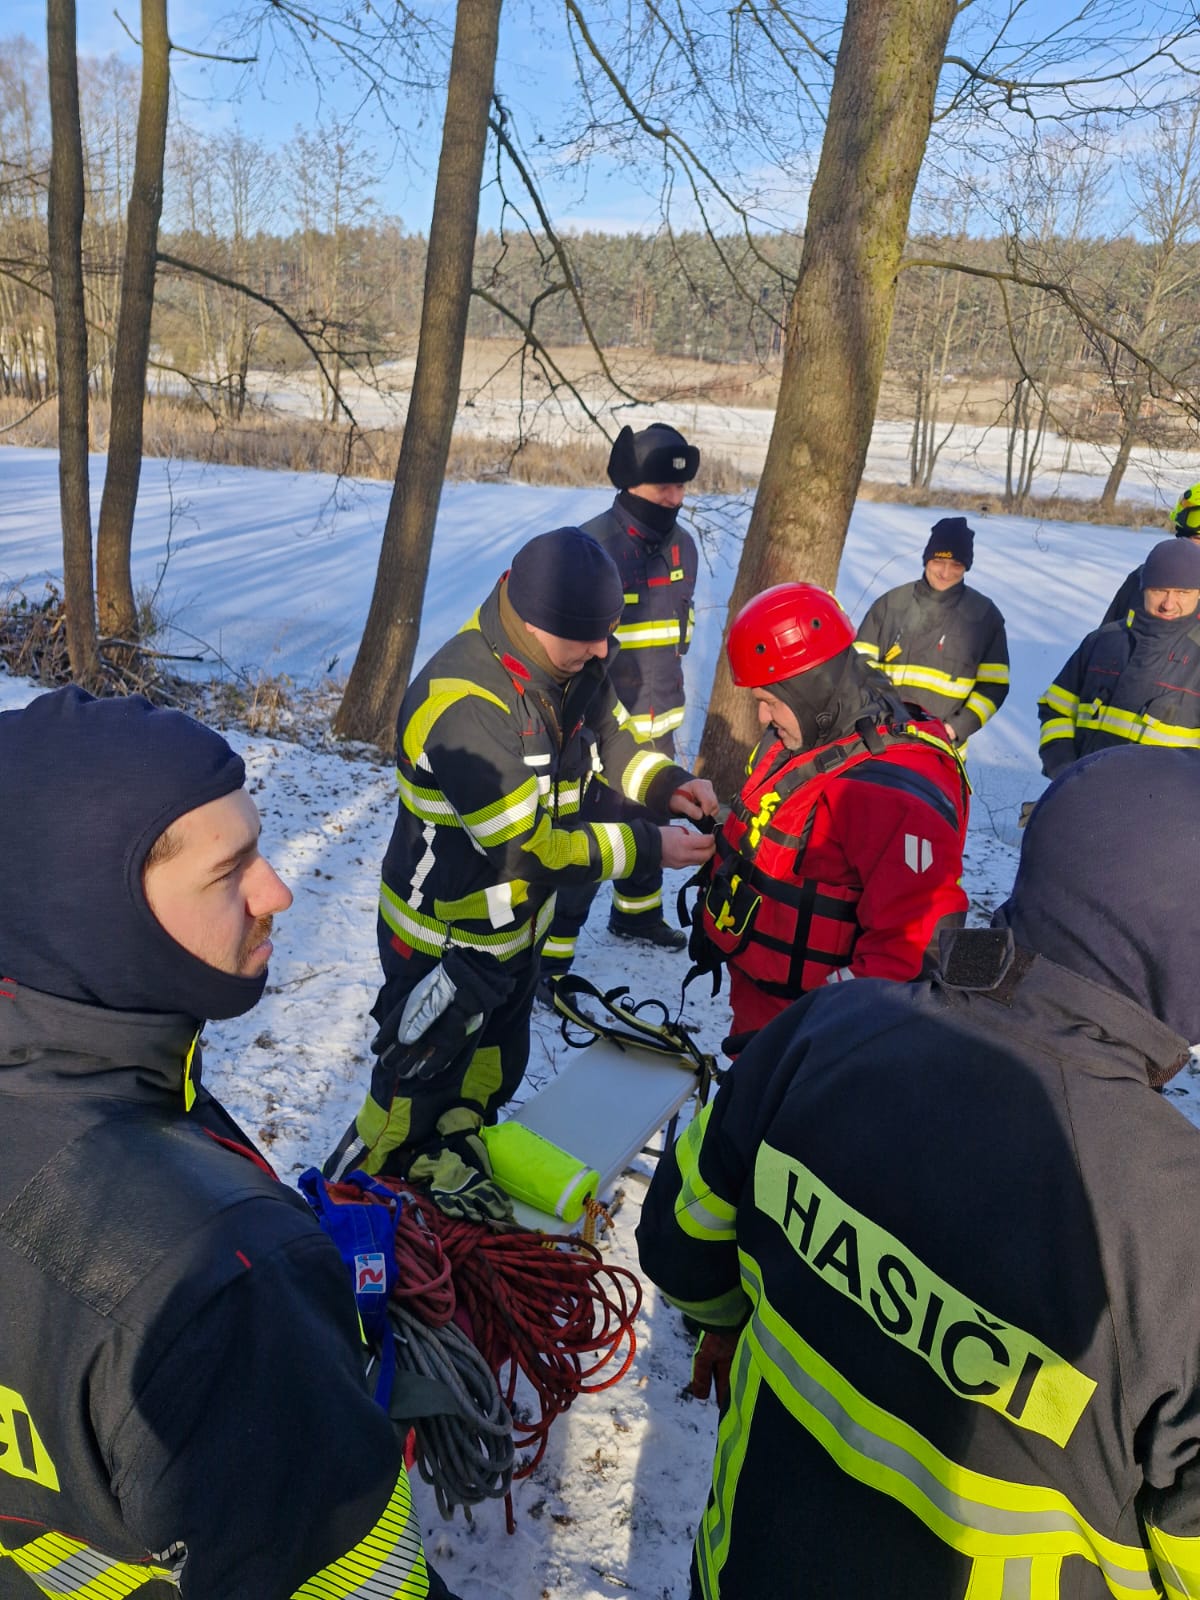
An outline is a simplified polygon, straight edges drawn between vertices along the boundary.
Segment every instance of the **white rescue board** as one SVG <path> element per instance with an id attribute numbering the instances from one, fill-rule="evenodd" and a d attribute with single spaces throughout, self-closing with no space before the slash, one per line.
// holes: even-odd
<path id="1" fill-rule="evenodd" d="M 513 1111 L 510 1117 L 584 1161 L 600 1175 L 599 1199 L 610 1197 L 615 1181 L 653 1136 L 667 1126 L 699 1086 L 699 1077 L 691 1061 L 633 1047 L 622 1048 L 602 1037 L 577 1052 L 551 1082 Z M 570 1224 L 519 1201 L 513 1201 L 518 1222 L 546 1233 L 580 1232 L 583 1219 Z"/>

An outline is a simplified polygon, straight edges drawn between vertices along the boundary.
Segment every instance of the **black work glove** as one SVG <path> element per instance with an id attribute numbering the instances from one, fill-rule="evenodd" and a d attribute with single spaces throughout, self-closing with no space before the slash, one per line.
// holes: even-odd
<path id="1" fill-rule="evenodd" d="M 370 1047 L 379 1059 L 373 1078 L 372 1096 L 382 1105 L 387 1088 L 407 1080 L 429 1081 L 444 1071 L 512 989 L 514 981 L 495 964 L 452 947 L 445 951 L 440 962 L 386 1015 Z"/>

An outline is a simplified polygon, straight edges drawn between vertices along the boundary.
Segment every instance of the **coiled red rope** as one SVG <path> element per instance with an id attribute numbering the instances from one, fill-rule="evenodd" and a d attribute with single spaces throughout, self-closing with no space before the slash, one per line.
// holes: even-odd
<path id="1" fill-rule="evenodd" d="M 635 1321 L 642 1301 L 641 1285 L 633 1272 L 605 1262 L 596 1248 L 576 1238 L 544 1235 L 524 1229 L 501 1230 L 444 1216 L 424 1192 L 396 1180 L 384 1179 L 385 1186 L 404 1198 L 395 1226 L 398 1283 L 393 1295 L 416 1320 L 436 1329 L 455 1319 L 465 1330 L 494 1376 L 500 1393 L 514 1416 L 514 1444 L 533 1452 L 513 1474 L 517 1479 L 529 1475 L 543 1458 L 553 1420 L 567 1411 L 579 1394 L 602 1392 L 625 1375 L 636 1353 Z M 364 1199 L 355 1185 L 330 1185 L 334 1198 Z M 522 1378 L 533 1392 L 534 1405 L 517 1393 Z"/>

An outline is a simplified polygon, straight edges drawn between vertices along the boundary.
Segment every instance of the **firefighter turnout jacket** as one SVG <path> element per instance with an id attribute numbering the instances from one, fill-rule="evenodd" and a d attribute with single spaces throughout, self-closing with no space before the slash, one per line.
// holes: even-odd
<path id="1" fill-rule="evenodd" d="M 799 995 L 833 980 L 866 977 L 908 979 L 919 975 L 940 926 L 960 920 L 968 904 L 960 882 L 969 805 L 967 780 L 952 748 L 917 720 L 898 727 L 863 720 L 855 732 L 817 750 L 791 752 L 778 740 L 765 741 L 751 758 L 749 776 L 720 831 L 707 885 L 697 908 L 706 952 L 729 965 L 734 1035 L 760 1029 Z"/>
<path id="2" fill-rule="evenodd" d="M 1002 705 L 1009 691 L 1009 658 L 1004 619 L 994 602 L 962 582 L 945 591 L 937 591 L 923 578 L 885 593 L 873 602 L 857 631 L 855 648 L 888 675 L 903 700 L 921 708 L 951 726 L 959 743 L 965 743 Z"/>
<path id="3" fill-rule="evenodd" d="M 642 1268 L 688 1314 L 709 1327 L 743 1328 L 732 1362 L 731 1402 L 718 1427 L 712 1488 L 695 1543 L 694 1592 L 709 1600 L 792 1600 L 801 1593 L 827 1600 L 1093 1600 L 1200 1597 L 1200 1133 L 1148 1085 L 1148 1067 L 1169 1069 L 1187 1043 L 1137 1004 L 1048 960 L 1018 952 L 997 983 L 973 990 L 936 982 L 854 984 L 810 996 L 756 1039 L 654 1174 L 637 1232 Z M 995 930 L 966 930 L 954 940 L 994 939 Z"/>
<path id="4" fill-rule="evenodd" d="M 530 960 L 553 919 L 555 888 L 626 876 L 637 865 L 659 863 L 662 848 L 656 818 L 667 821 L 670 796 L 691 775 L 638 739 L 600 661 L 593 659 L 563 686 L 514 652 L 502 628 L 498 585 L 464 629 L 439 649 L 411 683 L 400 709 L 397 746 L 398 814 L 383 866 L 378 932 L 385 979 L 403 975 L 411 951 L 436 958 L 450 944 L 505 962 Z"/>
<path id="5" fill-rule="evenodd" d="M 682 659 L 690 644 L 694 626 L 694 594 L 699 560 L 693 536 L 677 525 L 662 535 L 631 514 L 618 497 L 606 512 L 584 523 L 581 530 L 597 540 L 615 562 L 621 575 L 625 606 L 616 634 L 622 650 L 610 666 L 610 679 L 639 737 L 656 739 L 675 732 L 684 721 L 685 701 Z"/>
<path id="6" fill-rule="evenodd" d="M 1152 617 L 1138 606 L 1123 621 L 1107 624 L 1087 635 L 1037 703 L 1041 722 L 1040 750 L 1043 772 L 1052 778 L 1080 756 L 1124 742 L 1175 748 L 1200 748 L 1200 618 L 1171 620 Z"/>
<path id="7" fill-rule="evenodd" d="M 182 1596 L 187 1600 L 325 1600 L 427 1596 L 431 1590 L 395 1428 L 367 1392 L 355 1304 L 343 1261 L 302 1200 L 245 1151 L 246 1137 L 202 1086 L 193 1023 L 178 1015 L 112 1011 L 37 993 L 3 979 L 0 995 L 0 1595 L 96 1600 Z"/>

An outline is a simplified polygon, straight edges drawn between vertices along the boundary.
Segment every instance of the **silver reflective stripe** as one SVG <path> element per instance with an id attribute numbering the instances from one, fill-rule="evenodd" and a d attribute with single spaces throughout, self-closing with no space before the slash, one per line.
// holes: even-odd
<path id="1" fill-rule="evenodd" d="M 59 1534 L 50 1533 L 8 1553 L 38 1590 L 55 1600 L 122 1600 L 150 1582 L 165 1582 L 178 1589 L 178 1569 L 171 1571 L 163 1567 L 122 1562 Z M 46 1558 L 59 1550 L 66 1552 L 60 1560 L 51 1565 L 45 1565 Z M 28 1563 L 36 1568 L 31 1572 Z"/>
<path id="2" fill-rule="evenodd" d="M 1036 1537 L 1043 1541 L 1043 1552 L 1082 1555 L 1098 1565 L 1112 1588 L 1154 1596 L 1158 1591 L 1147 1567 L 1126 1566 L 1104 1552 L 1093 1529 L 1053 1490 L 1041 1491 L 1047 1500 L 1060 1501 L 1061 1509 L 1048 1505 L 1038 1510 L 1007 1509 L 955 1491 L 911 1451 L 861 1425 L 763 1324 L 760 1304 L 751 1322 L 752 1337 L 765 1360 L 765 1377 L 771 1383 L 772 1369 L 782 1383 L 784 1404 L 788 1387 L 803 1398 L 831 1427 L 850 1449 L 906 1481 L 932 1509 L 965 1530 L 976 1530 L 1000 1539 Z M 1009 1485 L 999 1480 L 1000 1488 L 1022 1488 L 1032 1498 L 1039 1492 L 1028 1486 Z M 1104 1540 L 1109 1549 L 1120 1548 L 1114 1541 Z M 1129 1547 L 1129 1556 L 1135 1559 L 1140 1553 Z M 963 1479 L 980 1475 L 961 1471 Z"/>

